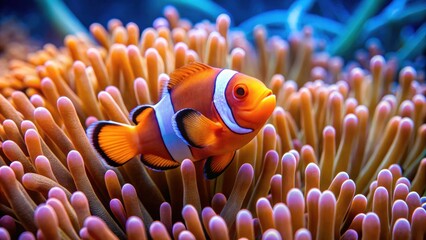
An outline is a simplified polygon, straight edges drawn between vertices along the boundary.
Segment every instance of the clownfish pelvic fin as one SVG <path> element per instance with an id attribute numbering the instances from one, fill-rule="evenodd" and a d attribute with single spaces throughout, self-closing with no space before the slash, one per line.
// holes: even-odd
<path id="1" fill-rule="evenodd" d="M 208 157 L 204 165 L 204 174 L 207 179 L 213 179 L 217 177 L 223 173 L 230 164 L 235 156 L 235 152 L 230 152 L 225 154 L 214 156 Z"/>

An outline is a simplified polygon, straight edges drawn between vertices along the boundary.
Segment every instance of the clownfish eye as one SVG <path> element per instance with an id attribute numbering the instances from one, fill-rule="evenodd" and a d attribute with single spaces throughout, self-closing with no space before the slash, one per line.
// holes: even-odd
<path id="1" fill-rule="evenodd" d="M 237 99 L 241 99 L 248 95 L 248 90 L 246 86 L 247 85 L 239 84 L 234 87 L 234 95 Z"/>

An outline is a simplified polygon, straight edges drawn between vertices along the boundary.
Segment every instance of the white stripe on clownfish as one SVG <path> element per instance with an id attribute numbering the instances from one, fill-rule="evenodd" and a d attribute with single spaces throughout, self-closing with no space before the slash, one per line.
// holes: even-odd
<path id="1" fill-rule="evenodd" d="M 217 75 L 215 83 L 214 97 L 213 98 L 214 105 L 222 120 L 230 130 L 236 133 L 241 134 L 246 134 L 251 132 L 254 130 L 242 127 L 238 124 L 234 118 L 232 111 L 229 106 L 226 99 L 226 89 L 230 80 L 235 76 L 238 72 L 228 69 L 224 69 Z"/>
<path id="2" fill-rule="evenodd" d="M 172 158 L 177 161 L 181 162 L 182 160 L 187 158 L 192 159 L 193 157 L 189 148 L 187 144 L 180 138 L 176 134 L 172 124 L 173 116 L 175 112 L 173 108 L 173 104 L 169 93 L 165 93 L 160 101 L 154 106 L 155 112 L 156 117 L 160 131 L 164 144 Z"/>

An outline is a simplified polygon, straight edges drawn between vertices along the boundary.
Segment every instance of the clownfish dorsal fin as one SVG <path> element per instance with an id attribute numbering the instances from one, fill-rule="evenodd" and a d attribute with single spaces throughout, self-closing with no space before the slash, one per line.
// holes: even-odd
<path id="1" fill-rule="evenodd" d="M 208 69 L 212 69 L 213 68 L 205 64 L 198 62 L 192 62 L 188 64 L 173 71 L 170 75 L 170 79 L 167 86 L 167 90 L 169 91 L 183 82 L 191 76 L 196 73 L 198 73 L 204 71 Z"/>
<path id="2" fill-rule="evenodd" d="M 207 179 L 213 179 L 217 177 L 222 174 L 232 161 L 235 155 L 235 152 L 230 152 L 225 154 L 214 156 L 208 157 L 204 165 L 204 174 Z"/>
<path id="3" fill-rule="evenodd" d="M 179 111 L 174 115 L 172 120 L 173 128 L 175 132 L 184 142 L 190 146 L 198 148 L 202 148 L 211 145 L 215 143 L 217 139 L 217 134 L 222 128 L 221 124 L 213 121 L 194 109 L 187 108 Z"/>

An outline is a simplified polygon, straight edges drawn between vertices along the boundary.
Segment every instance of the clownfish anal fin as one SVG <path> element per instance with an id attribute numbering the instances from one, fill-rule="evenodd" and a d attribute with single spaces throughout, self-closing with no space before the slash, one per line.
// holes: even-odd
<path id="1" fill-rule="evenodd" d="M 187 144 L 192 147 L 201 148 L 214 144 L 217 138 L 217 132 L 222 129 L 222 125 L 219 123 L 213 121 L 194 109 L 187 108 L 179 111 L 173 116 L 172 122 L 175 133 Z"/>
<path id="2" fill-rule="evenodd" d="M 166 170 L 175 168 L 179 166 L 181 164 L 180 163 L 174 160 L 168 159 L 163 158 L 159 156 L 150 154 L 144 154 L 146 155 L 141 155 L 141 161 L 142 161 L 144 165 L 155 170 Z"/>
<path id="3" fill-rule="evenodd" d="M 235 155 L 235 152 L 229 152 L 231 153 L 221 154 L 223 155 L 212 156 L 208 158 L 207 159 L 204 166 L 204 174 L 207 179 L 213 179 L 217 177 L 222 174 L 232 161 Z"/>
<path id="4" fill-rule="evenodd" d="M 130 112 L 129 117 L 132 121 L 133 123 L 138 124 L 141 120 L 142 112 L 146 111 L 145 110 L 154 107 L 151 105 L 140 105 L 136 107 Z"/>

